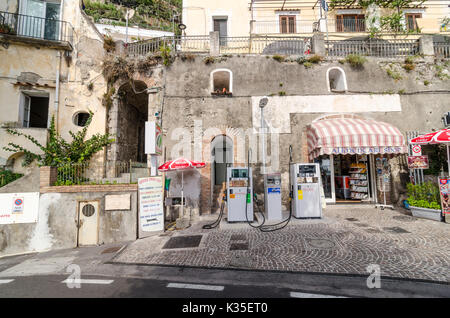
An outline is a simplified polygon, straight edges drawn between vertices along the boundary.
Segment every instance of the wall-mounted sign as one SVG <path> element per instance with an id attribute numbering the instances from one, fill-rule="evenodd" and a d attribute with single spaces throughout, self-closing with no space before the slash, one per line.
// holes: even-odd
<path id="1" fill-rule="evenodd" d="M 139 232 L 145 232 L 164 231 L 164 220 L 163 197 L 163 177 L 149 177 L 147 178 L 141 178 L 138 180 L 139 196 Z"/>
<path id="2" fill-rule="evenodd" d="M 34 193 L 12 193 L 0 194 L 0 224 L 7 224 L 30 223 L 36 223 L 38 219 L 39 203 L 39 193 L 38 192 Z"/>
<path id="3" fill-rule="evenodd" d="M 429 163 L 428 156 L 408 156 L 408 168 L 411 169 L 429 169 Z"/>
<path id="4" fill-rule="evenodd" d="M 412 152 L 413 156 L 422 156 L 422 149 L 420 145 L 413 145 L 412 148 Z"/>
<path id="5" fill-rule="evenodd" d="M 404 151 L 403 147 L 337 147 L 332 149 L 332 154 L 386 154 L 403 153 Z"/>
<path id="6" fill-rule="evenodd" d="M 154 122 L 146 122 L 145 127 L 145 153 L 147 154 L 158 155 L 162 155 L 162 131 L 161 127 L 158 123 Z"/>

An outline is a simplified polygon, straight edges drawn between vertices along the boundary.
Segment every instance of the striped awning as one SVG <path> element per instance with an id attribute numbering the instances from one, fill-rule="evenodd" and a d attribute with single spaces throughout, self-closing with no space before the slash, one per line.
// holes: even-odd
<path id="1" fill-rule="evenodd" d="M 360 118 L 350 115 L 339 115 L 317 120 L 307 127 L 308 154 L 311 160 L 323 154 L 346 154 L 350 155 L 355 154 L 394 154 L 407 153 L 408 149 L 405 143 L 405 139 L 401 132 L 395 127 L 390 124 L 373 120 Z"/>

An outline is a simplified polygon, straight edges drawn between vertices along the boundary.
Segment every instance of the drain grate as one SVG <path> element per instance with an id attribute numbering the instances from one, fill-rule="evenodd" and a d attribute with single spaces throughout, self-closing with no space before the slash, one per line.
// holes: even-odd
<path id="1" fill-rule="evenodd" d="M 167 249 L 186 248 L 193 248 L 198 247 L 201 241 L 202 237 L 202 235 L 194 235 L 192 236 L 183 236 L 171 237 L 166 243 L 163 247 L 162 249 Z"/>
<path id="2" fill-rule="evenodd" d="M 393 219 L 400 221 L 411 222 L 418 220 L 417 219 L 413 217 L 405 215 L 400 215 L 398 216 L 393 216 Z"/>
<path id="3" fill-rule="evenodd" d="M 358 219 L 354 218 L 346 218 L 347 221 L 352 221 L 350 222 L 359 221 Z"/>
<path id="4" fill-rule="evenodd" d="M 335 243 L 330 240 L 324 239 L 307 239 L 308 244 L 314 248 L 327 249 L 333 248 L 335 245 Z"/>
<path id="5" fill-rule="evenodd" d="M 390 232 L 395 234 L 410 233 L 410 232 L 400 227 L 387 227 L 383 228 L 385 231 Z"/>
<path id="6" fill-rule="evenodd" d="M 117 246 L 119 247 L 114 247 L 108 248 L 104 250 L 103 250 L 101 254 L 103 254 L 114 253 L 118 251 L 123 247 L 121 246 Z"/>
<path id="7" fill-rule="evenodd" d="M 248 250 L 248 243 L 231 243 L 230 247 L 230 251 L 237 250 Z"/>
<path id="8" fill-rule="evenodd" d="M 244 234 L 232 234 L 231 237 L 231 241 L 243 241 L 247 240 L 246 235 Z"/>

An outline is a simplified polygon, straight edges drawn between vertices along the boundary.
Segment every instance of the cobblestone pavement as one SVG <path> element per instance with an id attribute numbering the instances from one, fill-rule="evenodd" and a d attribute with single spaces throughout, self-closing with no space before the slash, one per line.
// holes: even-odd
<path id="1" fill-rule="evenodd" d="M 218 268 L 240 268 L 244 269 L 368 275 L 367 266 L 371 264 L 380 264 L 382 276 L 450 282 L 450 224 L 416 218 L 397 211 L 376 209 L 372 206 L 349 207 L 345 206 L 335 206 L 326 208 L 323 220 L 294 220 L 285 228 L 275 232 L 263 233 L 244 224 L 211 230 L 203 230 L 200 226 L 211 222 L 215 215 L 183 231 L 155 236 L 134 242 L 114 258 L 113 262 L 141 264 L 186 266 Z M 193 248 L 161 249 L 172 236 L 202 235 L 200 246 Z"/>

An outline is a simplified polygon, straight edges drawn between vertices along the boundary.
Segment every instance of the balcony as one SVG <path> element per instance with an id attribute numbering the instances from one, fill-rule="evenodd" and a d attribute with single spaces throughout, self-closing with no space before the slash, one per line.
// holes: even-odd
<path id="1" fill-rule="evenodd" d="M 290 21 L 287 23 L 283 23 L 279 21 L 253 21 L 253 34 L 265 34 L 269 35 L 280 34 L 309 34 L 317 31 L 326 32 L 327 27 L 325 19 L 320 20 L 304 20 Z M 328 19 L 328 32 L 335 33 L 362 33 L 366 32 L 366 22 L 364 18 L 344 17 L 345 18 L 332 19 Z"/>
<path id="2" fill-rule="evenodd" d="M 15 42 L 13 41 L 58 47 L 68 50 L 72 50 L 73 38 L 73 28 L 70 23 L 63 21 L 19 14 L 0 11 L 0 39 L 3 38 L 8 41 Z"/>

